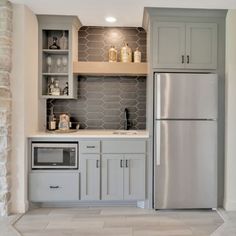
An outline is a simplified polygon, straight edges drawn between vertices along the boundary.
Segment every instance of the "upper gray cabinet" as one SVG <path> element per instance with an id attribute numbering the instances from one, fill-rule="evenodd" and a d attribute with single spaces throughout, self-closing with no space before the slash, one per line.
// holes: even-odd
<path id="1" fill-rule="evenodd" d="M 155 22 L 153 33 L 153 66 L 157 68 L 185 68 L 184 62 L 185 52 L 185 26 L 183 23 L 167 22 Z"/>
<path id="2" fill-rule="evenodd" d="M 153 25 L 153 68 L 157 68 L 166 69 L 164 68 L 173 69 L 217 69 L 217 24 L 213 23 L 196 23 L 174 22 L 163 22 L 155 21 Z"/>
<path id="3" fill-rule="evenodd" d="M 186 68 L 197 69 L 216 69 L 217 67 L 217 24 L 213 23 L 187 23 L 186 26 Z"/>
<path id="4" fill-rule="evenodd" d="M 73 61 L 78 61 L 78 31 L 81 25 L 81 24 L 77 16 L 62 16 L 42 15 L 38 15 L 38 35 L 39 39 L 38 43 L 39 53 L 39 97 L 46 99 L 77 99 L 77 77 L 73 73 Z"/>

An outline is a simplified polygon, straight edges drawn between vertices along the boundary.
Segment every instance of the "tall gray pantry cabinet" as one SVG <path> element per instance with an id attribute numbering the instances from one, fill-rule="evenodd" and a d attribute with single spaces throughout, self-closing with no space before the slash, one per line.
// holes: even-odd
<path id="1" fill-rule="evenodd" d="M 147 32 L 147 54 L 148 62 L 147 95 L 147 127 L 149 131 L 150 138 L 147 147 L 149 155 L 153 157 L 154 123 L 153 124 L 154 110 L 154 73 L 159 73 L 163 72 L 168 73 L 214 73 L 218 75 L 218 126 L 217 165 L 218 177 L 217 181 L 218 185 L 218 206 L 222 206 L 223 202 L 224 188 L 224 114 L 225 68 L 225 22 L 227 11 L 223 10 L 192 9 L 170 8 L 151 8 L 147 7 L 144 11 L 143 26 Z M 153 187 L 155 183 L 153 179 L 154 173 L 154 163 L 152 158 L 147 163 L 147 175 L 149 207 L 153 207 Z M 202 93 L 199 90 L 199 95 Z"/>

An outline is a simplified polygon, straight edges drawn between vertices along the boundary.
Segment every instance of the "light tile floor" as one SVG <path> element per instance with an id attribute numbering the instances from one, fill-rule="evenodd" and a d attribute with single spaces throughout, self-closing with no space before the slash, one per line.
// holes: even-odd
<path id="1" fill-rule="evenodd" d="M 220 227 L 224 222 L 218 213 L 214 211 L 158 211 L 148 210 L 131 207 L 109 207 L 97 208 L 94 207 L 90 208 L 43 208 L 31 210 L 20 218 L 13 226 L 24 236 L 108 236 L 191 236 L 209 236 L 215 231 L 219 233 L 214 236 L 232 236 L 236 234 L 220 234 Z"/>

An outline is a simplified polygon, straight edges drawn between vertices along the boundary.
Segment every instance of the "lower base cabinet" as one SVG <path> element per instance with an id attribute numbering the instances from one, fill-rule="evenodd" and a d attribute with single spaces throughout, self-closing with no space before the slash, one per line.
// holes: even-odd
<path id="1" fill-rule="evenodd" d="M 88 154 L 84 155 L 80 155 L 80 159 L 81 179 L 81 200 L 100 200 L 100 155 L 98 154 Z"/>
<path id="2" fill-rule="evenodd" d="M 127 154 L 125 155 L 124 182 L 124 199 L 127 200 L 141 200 L 145 199 L 145 155 L 139 154 Z"/>
<path id="3" fill-rule="evenodd" d="M 124 176 L 123 165 L 123 155 L 121 154 L 105 154 L 103 155 L 102 156 L 102 200 L 123 200 L 123 180 Z"/>
<path id="4" fill-rule="evenodd" d="M 145 199 L 145 154 L 104 154 L 102 157 L 102 200 L 141 200 Z"/>
<path id="5" fill-rule="evenodd" d="M 33 202 L 53 202 L 79 201 L 79 173 L 68 173 L 58 172 L 50 173 L 43 172 L 41 173 L 29 173 L 29 200 Z"/>

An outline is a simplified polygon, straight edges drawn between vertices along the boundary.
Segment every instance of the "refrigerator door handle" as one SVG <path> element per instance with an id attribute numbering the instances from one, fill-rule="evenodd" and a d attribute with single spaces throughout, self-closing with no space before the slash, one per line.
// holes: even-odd
<path id="1" fill-rule="evenodd" d="M 161 88 L 161 74 L 156 73 L 155 76 L 155 103 L 154 101 L 155 109 L 154 108 L 155 115 L 155 119 L 160 119 L 161 117 L 160 118 L 161 112 L 161 90 L 160 92 Z"/>
<path id="2" fill-rule="evenodd" d="M 160 162 L 160 154 L 161 146 L 160 148 L 161 142 L 161 137 L 160 139 L 161 133 L 161 126 L 160 128 L 161 124 L 160 121 L 156 121 L 155 124 L 155 151 L 154 149 L 156 160 L 156 164 L 158 167 L 161 163 Z"/>

